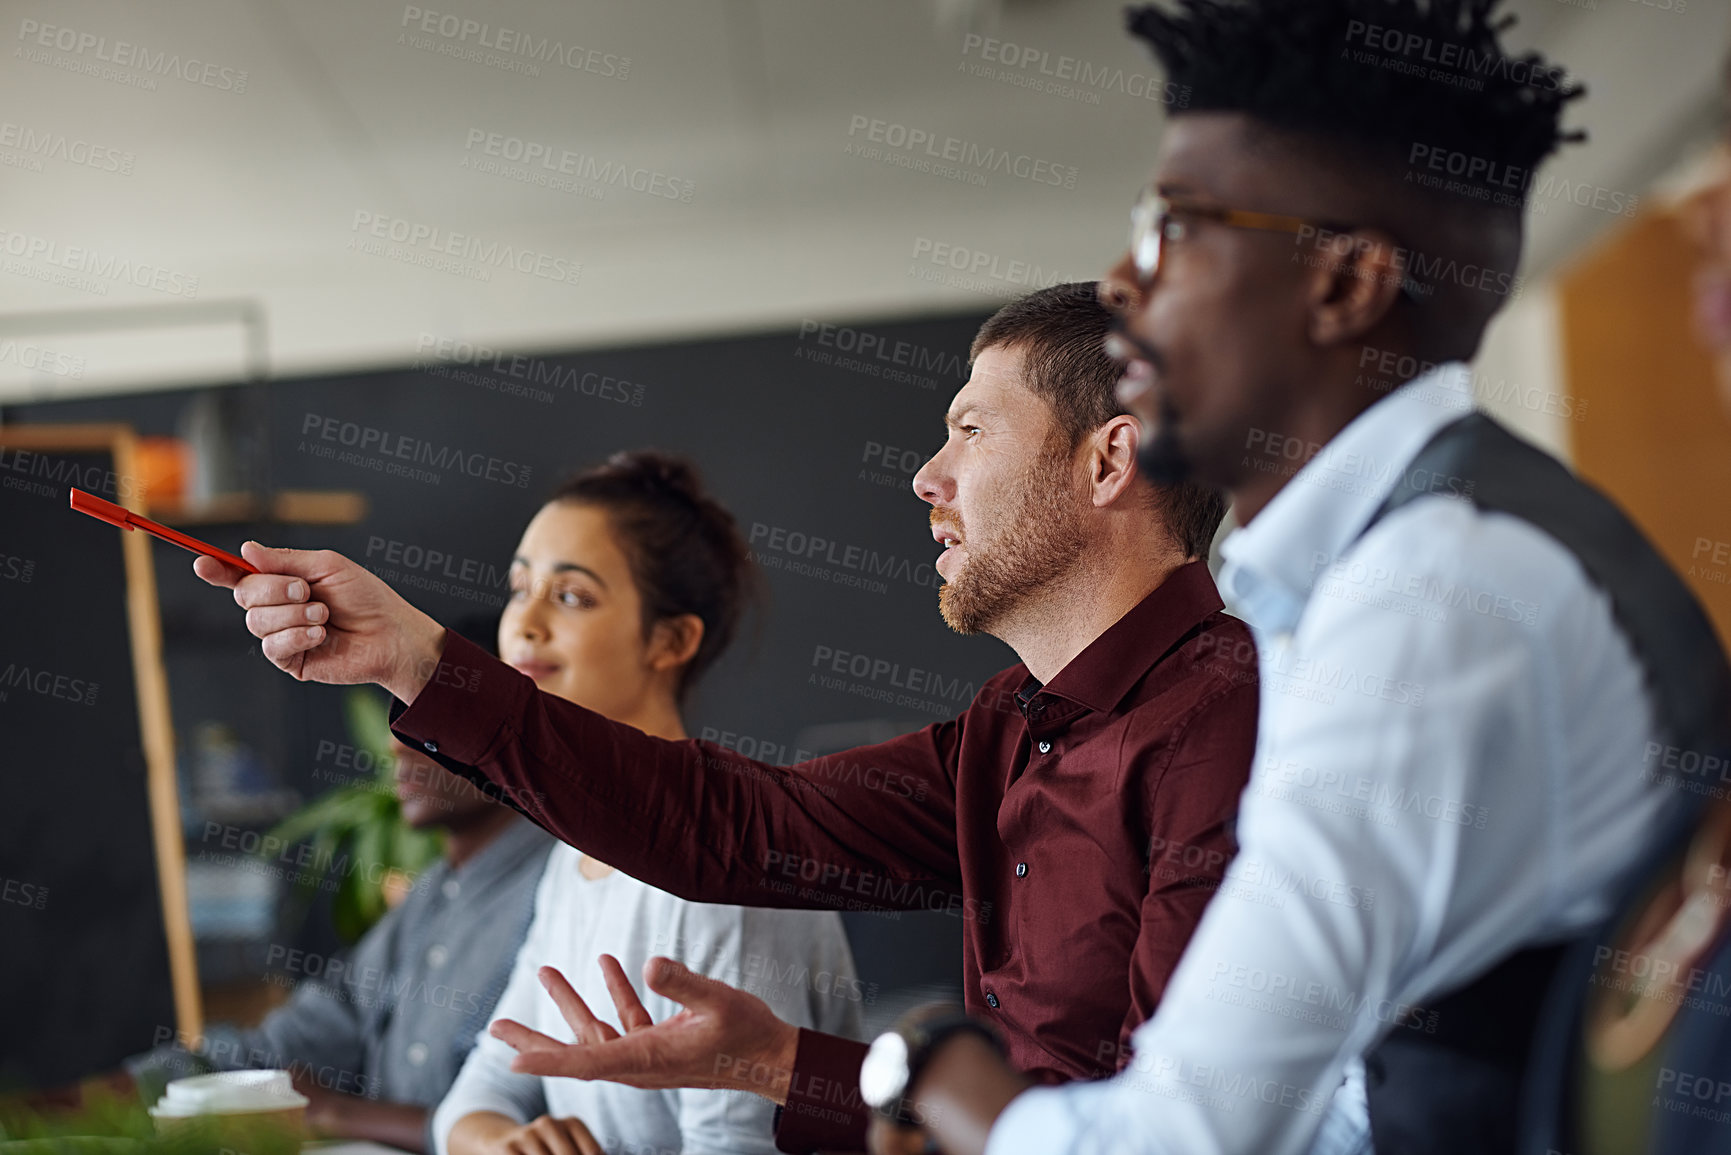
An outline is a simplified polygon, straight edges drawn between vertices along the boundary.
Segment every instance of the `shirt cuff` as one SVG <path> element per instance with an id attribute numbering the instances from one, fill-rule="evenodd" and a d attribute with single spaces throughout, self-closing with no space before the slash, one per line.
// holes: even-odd
<path id="1" fill-rule="evenodd" d="M 859 1094 L 859 1071 L 868 1050 L 867 1044 L 802 1028 L 799 1035 L 786 1104 L 778 1113 L 775 1139 L 777 1149 L 790 1155 L 803 1155 L 815 1151 L 864 1151 L 871 1112 Z"/>
<path id="2" fill-rule="evenodd" d="M 1045 1155 L 1060 1155 L 1073 1149 L 1079 1137 L 1072 1112 L 1064 1099 L 1067 1089 L 1059 1087 L 1033 1087 L 1016 1096 L 999 1115 L 988 1135 L 984 1155 L 1024 1155 L 1035 1152 Z"/>
<path id="3" fill-rule="evenodd" d="M 392 712 L 391 729 L 406 743 L 468 765 L 479 765 L 496 747 L 511 720 L 521 717 L 529 697 L 536 692 L 535 682 L 454 631 L 447 629 L 439 662 L 412 704 Z"/>

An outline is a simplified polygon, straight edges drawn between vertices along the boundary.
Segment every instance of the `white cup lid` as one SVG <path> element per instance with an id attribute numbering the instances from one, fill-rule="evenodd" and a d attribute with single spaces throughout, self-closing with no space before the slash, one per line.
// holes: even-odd
<path id="1" fill-rule="evenodd" d="M 279 1110 L 305 1106 L 310 1101 L 294 1089 L 289 1072 L 282 1070 L 240 1070 L 180 1079 L 169 1082 L 163 1096 L 149 1111 L 150 1116 L 161 1118 L 183 1118 L 209 1114 Z"/>

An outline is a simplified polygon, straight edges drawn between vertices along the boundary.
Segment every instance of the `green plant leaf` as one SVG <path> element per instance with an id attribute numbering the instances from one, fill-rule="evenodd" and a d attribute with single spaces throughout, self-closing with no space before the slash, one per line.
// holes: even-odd
<path id="1" fill-rule="evenodd" d="M 393 785 L 396 759 L 393 755 L 393 737 L 389 724 L 389 698 L 369 687 L 356 686 L 350 689 L 344 699 L 344 709 L 350 733 L 358 750 L 364 750 L 372 756 L 376 779 L 382 784 Z"/>
<path id="2" fill-rule="evenodd" d="M 372 792 L 369 784 L 351 784 L 340 787 L 308 804 L 300 810 L 286 817 L 267 832 L 267 837 L 277 839 L 289 845 L 303 841 L 316 830 L 326 827 L 348 825 L 368 817 Z"/>
<path id="3" fill-rule="evenodd" d="M 382 885 L 385 874 L 391 865 L 388 860 L 390 837 L 388 825 L 381 821 L 358 828 L 354 838 L 352 871 L 345 881 L 351 883 L 357 910 L 367 921 L 369 925 L 384 913 L 384 905 Z"/>

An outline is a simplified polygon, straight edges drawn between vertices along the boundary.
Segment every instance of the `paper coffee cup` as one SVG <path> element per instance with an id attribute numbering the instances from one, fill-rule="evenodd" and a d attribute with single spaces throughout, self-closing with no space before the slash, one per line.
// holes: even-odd
<path id="1" fill-rule="evenodd" d="M 148 1110 L 160 1135 L 205 1138 L 216 1147 L 226 1149 L 237 1155 L 296 1155 L 304 1139 L 307 1098 L 294 1090 L 290 1073 L 282 1070 L 242 1070 L 185 1078 L 170 1082 L 156 1105 Z"/>

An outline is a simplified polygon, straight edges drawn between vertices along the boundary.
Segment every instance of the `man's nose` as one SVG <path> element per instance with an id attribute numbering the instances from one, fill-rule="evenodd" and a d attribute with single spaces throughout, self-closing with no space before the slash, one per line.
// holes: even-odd
<path id="1" fill-rule="evenodd" d="M 932 505 L 937 505 L 950 499 L 954 490 L 953 480 L 947 476 L 947 472 L 939 467 L 940 459 L 943 455 L 941 451 L 927 461 L 913 477 L 912 487 L 917 496 Z"/>

